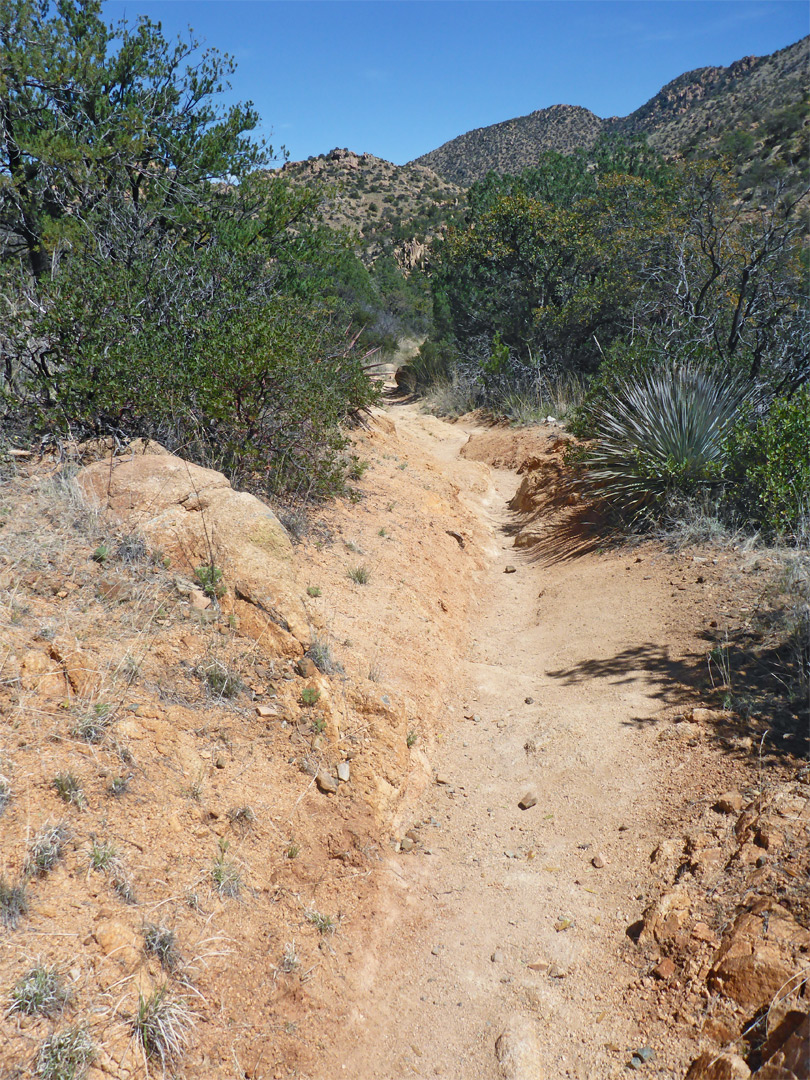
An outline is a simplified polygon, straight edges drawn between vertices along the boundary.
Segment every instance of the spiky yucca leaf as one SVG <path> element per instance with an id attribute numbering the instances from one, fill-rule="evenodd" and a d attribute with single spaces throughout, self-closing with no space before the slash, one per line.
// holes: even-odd
<path id="1" fill-rule="evenodd" d="M 670 491 L 692 491 L 699 485 L 718 480 L 722 476 L 724 442 L 747 395 L 747 387 L 738 377 L 719 377 L 702 368 L 686 364 L 653 371 L 624 381 L 591 418 L 596 440 L 584 457 L 586 483 L 624 513 L 634 515 L 663 500 Z"/>

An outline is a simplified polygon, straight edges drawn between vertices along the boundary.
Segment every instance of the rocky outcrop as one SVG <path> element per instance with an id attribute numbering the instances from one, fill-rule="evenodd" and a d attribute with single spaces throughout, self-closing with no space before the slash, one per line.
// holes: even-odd
<path id="1" fill-rule="evenodd" d="M 144 536 L 152 547 L 163 551 L 177 568 L 193 579 L 197 567 L 213 565 L 222 572 L 222 586 L 230 591 L 231 603 L 252 608 L 258 632 L 292 636 L 300 645 L 298 652 L 307 646 L 309 633 L 289 537 L 271 508 L 250 493 L 234 491 L 224 474 L 192 464 L 163 450 L 154 443 L 138 443 L 125 455 L 93 463 L 80 471 L 76 480 L 87 495 L 116 516 L 127 528 Z"/>

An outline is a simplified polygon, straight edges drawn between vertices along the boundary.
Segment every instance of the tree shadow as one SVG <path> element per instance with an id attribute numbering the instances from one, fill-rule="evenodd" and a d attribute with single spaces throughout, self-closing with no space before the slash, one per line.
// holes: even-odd
<path id="1" fill-rule="evenodd" d="M 608 658 L 583 660 L 569 667 L 545 672 L 549 677 L 561 681 L 563 685 L 574 686 L 592 679 L 604 679 L 614 686 L 638 685 L 647 695 L 668 707 L 682 707 L 686 716 L 697 707 L 700 725 L 731 755 L 751 761 L 753 755 L 764 764 L 780 765 L 806 758 L 810 752 L 810 728 L 806 708 L 785 696 L 779 657 L 773 650 L 755 651 L 737 642 L 723 644 L 727 657 L 723 662 L 735 675 L 734 687 L 719 683 L 712 671 L 712 656 L 716 649 L 679 658 L 672 657 L 667 646 L 649 642 L 620 651 Z M 672 717 L 669 708 L 666 713 L 651 717 L 629 716 L 622 724 L 642 729 L 659 726 Z M 706 634 L 707 645 L 713 638 Z"/>
<path id="2" fill-rule="evenodd" d="M 696 656 L 673 659 L 667 646 L 648 642 L 625 649 L 609 658 L 584 660 L 567 668 L 545 672 L 548 676 L 559 680 L 565 685 L 577 685 L 593 679 L 605 679 L 615 686 L 638 684 L 652 697 L 666 704 L 679 704 L 693 701 L 701 680 L 700 669 L 705 670 L 705 658 Z"/>

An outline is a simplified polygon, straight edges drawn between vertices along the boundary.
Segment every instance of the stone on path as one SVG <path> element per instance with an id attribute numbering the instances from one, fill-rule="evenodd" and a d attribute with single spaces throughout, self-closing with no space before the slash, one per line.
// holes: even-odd
<path id="1" fill-rule="evenodd" d="M 350 778 L 350 766 L 348 762 L 342 762 L 337 765 L 337 776 L 338 780 L 344 783 L 348 783 Z"/>
<path id="2" fill-rule="evenodd" d="M 338 781 L 322 768 L 316 775 L 315 779 L 319 790 L 325 794 L 335 794 L 338 789 Z"/>
<path id="3" fill-rule="evenodd" d="M 742 810 L 743 802 L 743 798 L 739 791 L 733 790 L 723 794 L 718 798 L 713 807 L 715 811 L 725 814 L 731 814 L 738 813 Z"/>
<path id="4" fill-rule="evenodd" d="M 534 1026 L 529 1018 L 517 1014 L 510 1018 L 495 1045 L 495 1053 L 500 1069 L 501 1080 L 542 1080 L 540 1049 Z"/>
<path id="5" fill-rule="evenodd" d="M 535 789 L 528 789 L 518 803 L 519 809 L 526 810 L 536 805 L 538 801 L 538 795 Z"/>
<path id="6" fill-rule="evenodd" d="M 685 1080 L 747 1080 L 751 1075 L 749 1068 L 742 1059 L 732 1053 L 707 1051 L 703 1053 L 693 1061 L 686 1075 Z"/>

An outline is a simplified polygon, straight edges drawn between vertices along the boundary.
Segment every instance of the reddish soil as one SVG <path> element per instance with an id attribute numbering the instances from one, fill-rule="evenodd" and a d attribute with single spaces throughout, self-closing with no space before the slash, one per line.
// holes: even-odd
<path id="1" fill-rule="evenodd" d="M 789 752 L 759 754 L 758 729 L 717 707 L 708 678 L 709 624 L 731 619 L 768 571 L 768 557 L 729 551 L 612 547 L 565 485 L 559 429 L 514 430 L 440 421 L 409 406 L 393 406 L 358 437 L 358 453 L 370 463 L 356 501 L 337 502 L 308 527 L 286 579 L 305 628 L 284 630 L 233 587 L 224 551 L 226 594 L 206 611 L 196 611 L 177 576 L 194 577 L 178 550 L 169 569 L 156 559 L 92 558 L 102 540 L 115 554 L 131 527 L 101 507 L 95 512 L 43 462 L 25 467 L 5 482 L 0 760 L 12 797 L 0 821 L 0 878 L 25 885 L 29 911 L 0 933 L 0 996 L 38 962 L 58 965 L 72 993 L 64 1014 L 50 1018 L 7 1011 L 0 1022 L 0 1076 L 28 1076 L 49 1031 L 85 1024 L 98 1048 L 90 1079 L 145 1077 L 147 1063 L 131 1024 L 139 1001 L 164 985 L 197 1019 L 172 1072 L 184 1077 L 320 1078 L 605 1078 L 624 1075 L 637 1050 L 640 1075 L 680 1080 L 699 1051 L 747 1053 L 741 1033 L 765 1000 L 774 1007 L 759 1041 L 806 1013 L 807 915 L 799 894 L 807 866 L 808 779 Z M 752 998 L 739 991 L 721 951 L 730 942 L 742 950 L 760 924 L 738 927 L 740 911 L 781 929 L 767 956 L 749 948 L 759 982 Z M 31 840 L 48 822 L 65 825 L 65 851 L 51 872 L 25 875 Z M 174 930 L 179 958 L 174 972 L 144 951 L 144 927 L 151 922 Z M 114 843 L 117 861 L 106 872 L 89 869 L 93 840 Z M 96 742 L 76 735 L 98 704 L 112 715 Z M 232 698 L 206 682 L 212 663 L 242 680 Z M 303 662 L 314 637 L 329 650 L 326 675 Z M 73 804 L 59 797 L 53 780 L 70 773 L 82 790 Z M 334 775 L 347 765 L 350 779 L 326 795 L 315 775 Z M 702 1065 L 694 1077 L 750 1076 L 732 1062 L 727 1073 Z M 238 896 L 218 887 L 230 868 L 240 878 Z M 730 789 L 740 798 L 729 812 L 713 809 Z"/>

